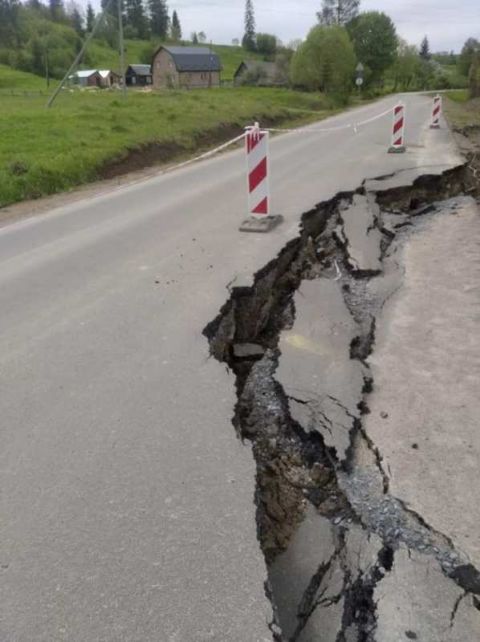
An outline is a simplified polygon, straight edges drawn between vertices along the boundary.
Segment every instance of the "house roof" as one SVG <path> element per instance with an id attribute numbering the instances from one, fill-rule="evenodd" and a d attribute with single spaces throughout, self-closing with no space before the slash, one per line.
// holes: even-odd
<path id="1" fill-rule="evenodd" d="M 110 74 L 115 75 L 119 75 L 115 72 L 107 69 L 108 70 L 98 70 L 98 72 L 102 77 L 103 78 L 107 78 Z"/>
<path id="2" fill-rule="evenodd" d="M 207 47 L 160 47 L 155 54 L 155 57 L 161 49 L 165 49 L 172 57 L 176 65 L 177 71 L 221 71 L 222 68 L 220 58 Z"/>
<path id="3" fill-rule="evenodd" d="M 257 69 L 261 69 L 265 75 L 269 79 L 275 79 L 276 75 L 278 71 L 277 66 L 275 62 L 271 62 L 255 60 L 250 60 L 248 61 L 244 61 L 240 64 L 235 73 L 233 77 L 236 77 L 242 72 L 244 68 L 248 71 L 251 71 Z"/>
<path id="4" fill-rule="evenodd" d="M 90 69 L 88 70 L 79 70 L 75 72 L 72 76 L 76 76 L 79 78 L 87 78 L 95 74 L 99 74 L 98 70 L 94 69 Z"/>
<path id="5" fill-rule="evenodd" d="M 143 76 L 147 76 L 152 75 L 152 73 L 150 65 L 146 64 L 133 64 L 129 65 L 129 67 L 136 75 Z"/>

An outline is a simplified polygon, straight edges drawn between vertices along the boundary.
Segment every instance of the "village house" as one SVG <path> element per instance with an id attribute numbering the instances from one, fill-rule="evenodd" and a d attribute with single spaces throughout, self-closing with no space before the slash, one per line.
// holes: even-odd
<path id="1" fill-rule="evenodd" d="M 127 67 L 125 77 L 127 86 L 135 87 L 152 86 L 152 75 L 151 66 L 147 64 L 132 64 Z"/>
<path id="2" fill-rule="evenodd" d="M 77 70 L 74 74 L 70 75 L 68 79 L 71 84 L 77 85 L 81 87 L 102 87 L 102 77 L 98 70 L 91 69 L 89 70 Z"/>
<path id="3" fill-rule="evenodd" d="M 121 76 L 115 72 L 111 70 L 97 70 L 101 77 L 101 86 L 109 88 L 116 85 L 120 85 L 121 81 Z"/>
<path id="4" fill-rule="evenodd" d="M 161 46 L 154 55 L 152 64 L 153 80 L 154 89 L 175 88 L 184 88 L 188 89 L 220 87 L 221 65 L 220 58 L 207 47 L 179 47 Z"/>
<path id="5" fill-rule="evenodd" d="M 243 61 L 234 73 L 234 85 L 238 86 L 246 84 L 261 86 L 280 86 L 288 84 L 287 74 L 279 68 L 275 62 L 252 60 L 254 61 Z"/>

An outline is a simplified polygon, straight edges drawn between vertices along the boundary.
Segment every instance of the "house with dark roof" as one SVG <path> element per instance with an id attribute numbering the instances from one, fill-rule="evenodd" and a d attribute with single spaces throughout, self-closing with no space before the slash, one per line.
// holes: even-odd
<path id="1" fill-rule="evenodd" d="M 126 85 L 128 86 L 135 87 L 152 86 L 152 75 L 151 66 L 147 64 L 132 64 L 128 66 L 125 75 Z"/>
<path id="2" fill-rule="evenodd" d="M 234 76 L 234 85 L 237 86 L 244 84 L 262 86 L 279 86 L 288 84 L 288 79 L 286 73 L 280 69 L 275 62 L 271 62 L 254 60 L 243 61 L 236 70 Z"/>
<path id="3" fill-rule="evenodd" d="M 173 88 L 188 88 L 186 89 L 219 87 L 222 67 L 219 57 L 208 48 L 204 47 L 162 46 L 155 52 L 152 63 L 153 83 L 154 89 Z"/>

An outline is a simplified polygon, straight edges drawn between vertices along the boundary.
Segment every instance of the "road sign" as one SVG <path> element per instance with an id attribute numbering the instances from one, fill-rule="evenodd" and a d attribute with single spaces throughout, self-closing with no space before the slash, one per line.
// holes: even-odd
<path id="1" fill-rule="evenodd" d="M 357 77 L 356 82 L 356 84 L 358 87 L 362 86 L 364 81 L 362 77 Z"/>

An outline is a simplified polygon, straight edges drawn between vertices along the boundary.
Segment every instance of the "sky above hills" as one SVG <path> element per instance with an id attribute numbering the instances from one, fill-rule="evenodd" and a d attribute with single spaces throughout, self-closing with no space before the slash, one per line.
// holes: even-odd
<path id="1" fill-rule="evenodd" d="M 480 38 L 480 0 L 396 0 L 362 0 L 361 7 L 363 11 L 377 10 L 386 12 L 395 22 L 399 35 L 411 43 L 420 43 L 424 35 L 428 35 L 433 51 L 450 50 L 460 50 L 465 40 L 470 36 Z M 245 0 L 170 0 L 169 5 L 170 10 L 176 9 L 180 18 L 184 37 L 188 37 L 192 31 L 204 31 L 213 42 L 229 44 L 233 38 L 241 38 L 243 31 L 243 20 Z M 321 0 L 253 0 L 256 18 L 257 31 L 274 33 L 285 42 L 305 36 L 316 21 L 315 15 L 321 5 Z M 81 0 L 86 7 L 87 0 Z"/>

